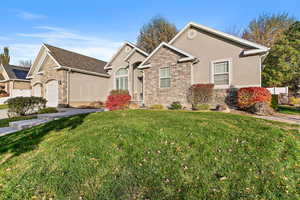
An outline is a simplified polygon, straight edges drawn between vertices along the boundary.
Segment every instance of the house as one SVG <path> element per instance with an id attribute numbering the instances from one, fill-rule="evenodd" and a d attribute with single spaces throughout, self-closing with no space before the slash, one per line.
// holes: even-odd
<path id="1" fill-rule="evenodd" d="M 31 87 L 30 80 L 26 79 L 27 73 L 28 75 L 29 68 L 22 67 L 13 65 L 0 65 L 0 86 L 1 90 L 3 90 L 7 93 L 8 93 L 10 97 L 25 96 L 30 96 L 31 92 Z"/>
<path id="2" fill-rule="evenodd" d="M 132 101 L 140 104 L 143 100 L 143 77 L 142 70 L 138 69 L 138 66 L 147 58 L 148 54 L 139 48 L 135 45 L 129 42 L 125 42 L 116 53 L 106 65 L 105 69 L 111 77 L 108 81 L 108 86 L 109 90 L 117 89 L 128 90 L 132 98 Z"/>
<path id="3" fill-rule="evenodd" d="M 161 43 L 137 68 L 142 70 L 143 78 L 143 98 L 145 105 L 160 104 L 167 106 L 175 101 L 179 101 L 186 106 L 190 105 L 187 99 L 188 91 L 191 85 L 199 83 L 213 83 L 215 88 L 214 97 L 214 103 L 224 103 L 228 96 L 228 89 L 255 86 L 261 86 L 261 77 L 262 63 L 270 49 L 266 47 L 204 26 L 191 22 L 184 27 L 169 43 Z"/>
<path id="4" fill-rule="evenodd" d="M 27 78 L 31 80 L 32 91 L 31 92 L 33 96 L 40 96 L 46 98 L 48 107 L 64 106 L 69 105 L 75 107 L 88 104 L 95 101 L 104 101 L 108 94 L 108 87 L 109 77 L 110 77 L 104 69 L 106 62 L 56 47 L 47 44 L 43 44 L 28 74 Z"/>

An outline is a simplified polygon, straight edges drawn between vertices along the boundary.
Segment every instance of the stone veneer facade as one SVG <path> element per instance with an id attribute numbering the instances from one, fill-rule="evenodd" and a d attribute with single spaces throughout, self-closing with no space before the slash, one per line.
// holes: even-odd
<path id="1" fill-rule="evenodd" d="M 53 68 L 58 66 L 57 65 L 52 59 L 53 58 L 48 57 L 45 62 L 44 62 L 42 71 L 44 72 L 43 75 L 35 75 L 35 77 L 31 80 L 32 86 L 33 87 L 37 84 L 41 84 L 42 88 L 42 97 L 45 97 L 45 91 L 47 82 L 52 81 L 50 80 L 55 80 L 59 81 L 58 104 L 61 105 L 67 105 L 67 71 L 65 70 L 57 70 Z"/>
<path id="2" fill-rule="evenodd" d="M 187 100 L 188 89 L 191 85 L 191 62 L 186 62 L 178 63 L 178 61 L 182 56 L 178 53 L 165 47 L 164 47 L 160 49 L 156 53 L 148 62 L 152 63 L 151 64 L 151 68 L 144 69 L 144 102 L 146 106 L 150 106 L 154 104 L 160 104 L 166 106 L 170 105 L 173 101 L 179 101 L 182 105 L 186 107 L 191 107 Z M 170 88 L 160 88 L 159 81 L 159 68 L 170 67 L 171 69 L 171 84 Z"/>

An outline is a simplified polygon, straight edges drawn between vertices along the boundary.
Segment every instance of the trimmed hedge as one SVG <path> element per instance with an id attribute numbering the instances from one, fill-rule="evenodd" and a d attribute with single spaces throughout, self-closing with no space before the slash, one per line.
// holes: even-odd
<path id="1" fill-rule="evenodd" d="M 279 100 L 279 95 L 273 94 L 272 97 L 271 103 L 271 107 L 275 110 L 278 110 Z"/>
<path id="2" fill-rule="evenodd" d="M 258 87 L 249 87 L 245 88 L 241 88 L 238 90 L 237 97 L 238 104 L 239 108 L 243 109 L 247 109 L 254 105 L 256 103 L 261 102 L 265 102 L 271 104 L 271 100 L 272 98 L 271 94 L 266 88 Z"/>
<path id="3" fill-rule="evenodd" d="M 9 99 L 4 103 L 7 103 L 8 105 L 8 116 L 10 117 L 23 116 L 31 114 L 38 112 L 42 109 L 46 107 L 47 100 L 41 97 L 35 97 L 31 96 L 33 97 L 17 97 Z"/>

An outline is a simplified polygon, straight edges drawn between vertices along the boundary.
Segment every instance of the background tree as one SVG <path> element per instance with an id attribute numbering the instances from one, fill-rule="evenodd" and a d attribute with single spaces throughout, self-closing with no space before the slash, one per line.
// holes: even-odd
<path id="1" fill-rule="evenodd" d="M 4 65 L 8 65 L 10 61 L 9 50 L 9 48 L 8 47 L 4 47 L 3 49 L 3 53 L 1 54 L 0 55 L 0 63 Z"/>
<path id="2" fill-rule="evenodd" d="M 291 25 L 289 29 L 285 31 L 271 49 L 269 54 L 265 61 L 265 67 L 262 74 L 263 80 L 263 86 L 289 86 L 292 91 L 296 92 L 299 90 L 300 80 L 300 23 L 299 21 Z"/>
<path id="3" fill-rule="evenodd" d="M 288 14 L 286 13 L 281 13 L 277 14 L 263 14 L 261 15 L 257 18 L 251 21 L 242 36 L 245 39 L 264 45 L 268 47 L 271 47 L 278 38 L 283 32 L 289 28 L 289 26 L 295 22 L 295 19 Z"/>
<path id="4" fill-rule="evenodd" d="M 32 61 L 30 60 L 20 60 L 19 63 L 20 66 L 30 68 L 32 65 Z"/>
<path id="5" fill-rule="evenodd" d="M 161 42 L 169 42 L 177 33 L 178 32 L 176 26 L 167 21 L 165 18 L 159 16 L 154 18 L 150 20 L 150 22 L 146 24 L 141 28 L 140 33 L 137 40 L 137 46 L 142 49 L 149 53 L 153 51 Z"/>

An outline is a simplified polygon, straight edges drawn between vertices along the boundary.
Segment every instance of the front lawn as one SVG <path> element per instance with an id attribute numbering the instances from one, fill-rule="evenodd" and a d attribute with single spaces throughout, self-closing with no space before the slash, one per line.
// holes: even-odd
<path id="1" fill-rule="evenodd" d="M 237 199 L 300 199 L 299 182 L 300 145 L 299 134 L 299 126 L 263 120 L 245 116 L 211 112 L 162 111 L 133 110 L 107 112 L 76 116 L 55 121 L 14 134 L 0 138 L 0 199 L 123 199 L 196 199 L 214 199 L 218 200 Z"/>
<path id="2" fill-rule="evenodd" d="M 0 110 L 3 109 L 8 109 L 8 104 L 0 104 Z"/>
<path id="3" fill-rule="evenodd" d="M 17 117 L 2 119 L 0 119 L 0 127 L 8 127 L 10 122 L 25 120 L 34 119 L 38 117 L 34 116 L 20 116 L 22 117 Z"/>
<path id="4" fill-rule="evenodd" d="M 285 106 L 279 106 L 278 108 L 278 112 L 281 113 L 285 114 L 300 115 L 300 109 L 299 107 Z"/>

